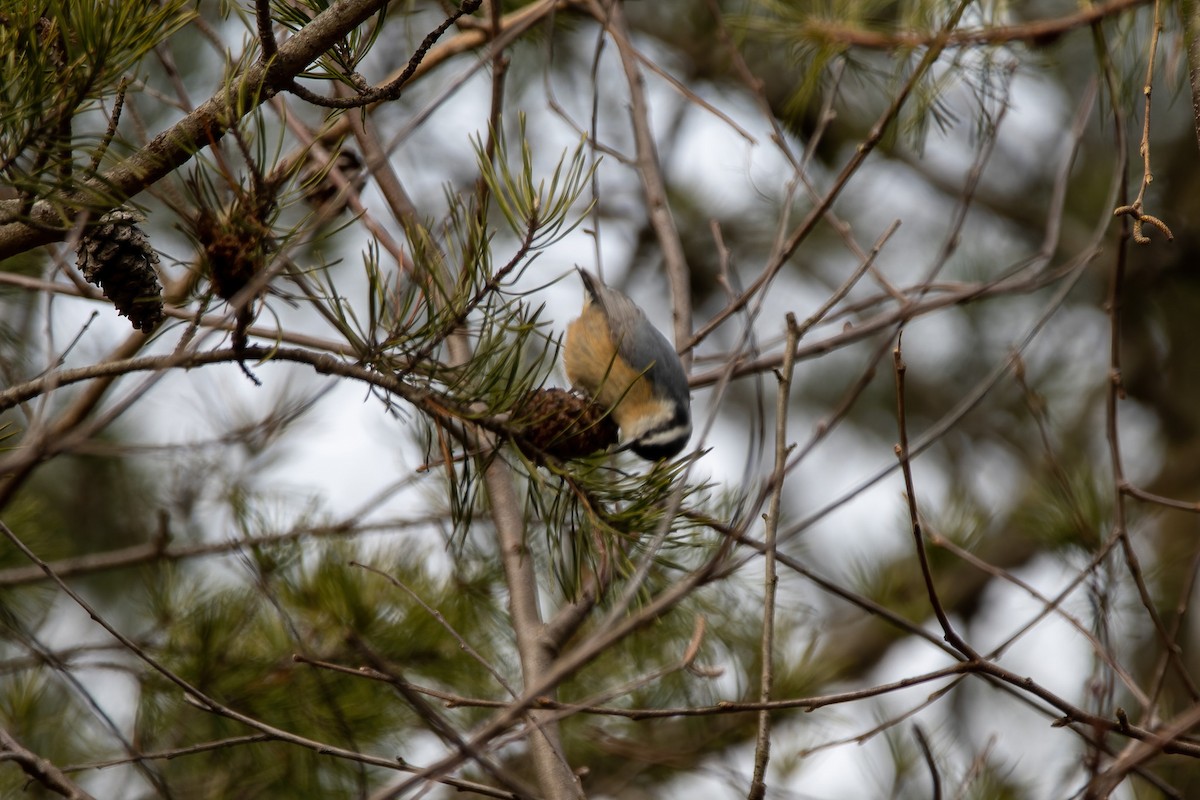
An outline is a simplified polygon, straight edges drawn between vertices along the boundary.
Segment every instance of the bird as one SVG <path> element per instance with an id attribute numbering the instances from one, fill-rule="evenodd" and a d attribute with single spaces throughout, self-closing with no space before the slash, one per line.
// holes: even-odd
<path id="1" fill-rule="evenodd" d="M 567 328 L 563 357 L 566 373 L 573 386 L 610 412 L 620 430 L 621 449 L 629 449 L 642 458 L 653 461 L 675 457 L 688 445 L 692 431 L 689 386 L 683 366 L 673 346 L 628 296 L 608 286 L 586 269 L 577 267 L 585 289 L 582 312 Z"/>

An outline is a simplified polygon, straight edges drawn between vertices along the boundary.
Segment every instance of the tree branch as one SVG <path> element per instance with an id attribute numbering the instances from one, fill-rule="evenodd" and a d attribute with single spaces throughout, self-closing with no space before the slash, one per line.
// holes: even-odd
<path id="1" fill-rule="evenodd" d="M 21 200 L 0 201 L 0 245 L 0 260 L 38 246 L 60 240 L 72 226 L 76 215 L 85 208 L 93 217 L 116 207 L 186 163 L 196 152 L 216 142 L 245 116 L 282 89 L 322 53 L 384 6 L 387 0 L 340 0 L 283 43 L 269 63 L 255 62 L 187 116 L 99 178 L 86 182 L 80 192 L 43 199 L 31 208 L 29 221 L 16 221 L 21 211 Z"/>
<path id="2" fill-rule="evenodd" d="M 95 800 L 92 796 L 73 783 L 57 766 L 27 749 L 4 729 L 0 727 L 0 761 L 9 760 L 16 762 L 29 777 L 48 789 L 70 800 Z"/>

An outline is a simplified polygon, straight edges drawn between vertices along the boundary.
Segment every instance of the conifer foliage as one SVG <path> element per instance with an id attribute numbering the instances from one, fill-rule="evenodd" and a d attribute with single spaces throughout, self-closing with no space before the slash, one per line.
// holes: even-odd
<path id="1" fill-rule="evenodd" d="M 1200 348 L 1196 348 L 1200 3 L 1124 0 L 1089 3 L 538 0 L 0 1 L 0 797 L 137 798 L 1013 798 L 1200 798 L 1200 649 L 1197 633 Z M 638 459 L 609 409 L 572 387 L 562 365 L 564 334 L 584 303 L 577 265 L 630 296 L 677 351 L 690 387 L 692 440 L 676 458 Z M 662 354 L 626 330 L 617 352 Z"/>

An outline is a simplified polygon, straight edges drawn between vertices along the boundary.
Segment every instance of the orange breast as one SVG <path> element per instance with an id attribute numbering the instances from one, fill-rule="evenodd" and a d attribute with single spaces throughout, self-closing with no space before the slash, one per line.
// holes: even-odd
<path id="1" fill-rule="evenodd" d="M 603 315 L 597 307 L 589 302 L 585 306 L 579 318 L 568 326 L 564 354 L 564 364 L 568 377 L 573 385 L 585 392 L 597 403 L 612 410 L 613 417 L 626 438 L 638 435 L 636 420 L 648 417 L 664 404 L 655 399 L 642 373 L 649 365 L 638 365 L 637 369 L 620 359 Z"/>

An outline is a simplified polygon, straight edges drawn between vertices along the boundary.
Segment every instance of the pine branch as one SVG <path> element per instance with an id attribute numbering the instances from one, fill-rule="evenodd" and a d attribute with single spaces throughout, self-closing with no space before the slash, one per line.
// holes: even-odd
<path id="1" fill-rule="evenodd" d="M 21 200 L 0 201 L 0 247 L 0 260 L 41 245 L 62 239 L 73 223 L 73 215 L 66 209 L 87 208 L 93 216 L 109 211 L 185 164 L 199 150 L 214 143 L 262 103 L 290 85 L 291 81 L 319 56 L 385 5 L 385 0 L 339 0 L 281 45 L 270 63 L 257 62 L 245 67 L 242 72 L 185 118 L 154 138 L 149 144 L 96 179 L 85 182 L 79 191 L 37 201 L 29 211 L 29 222 L 21 221 Z M 99 203 L 95 196 L 106 198 Z"/>

